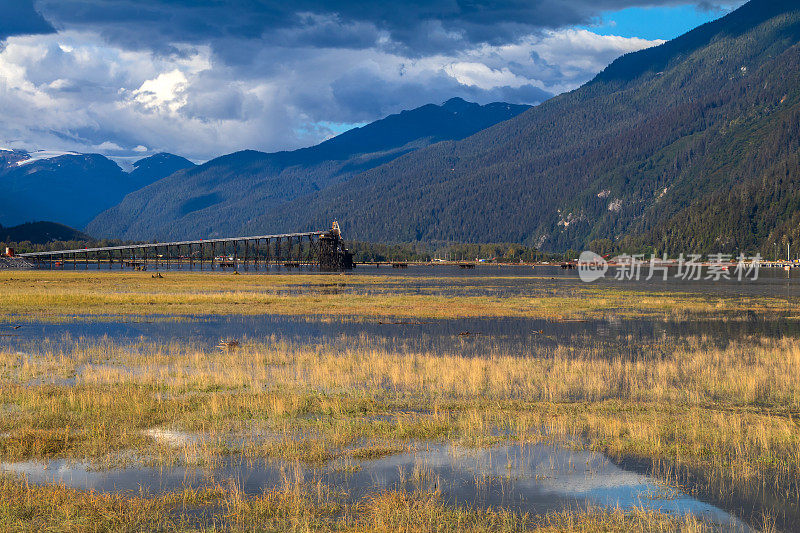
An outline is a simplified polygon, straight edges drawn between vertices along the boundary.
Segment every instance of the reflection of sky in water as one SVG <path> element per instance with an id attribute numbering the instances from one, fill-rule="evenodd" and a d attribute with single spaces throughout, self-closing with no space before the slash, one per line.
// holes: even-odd
<path id="1" fill-rule="evenodd" d="M 703 335 L 719 345 L 749 336 L 800 337 L 800 323 L 796 320 L 773 320 L 754 315 L 733 320 L 681 320 L 671 321 L 610 317 L 582 322 L 555 322 L 531 318 L 479 318 L 448 320 L 400 320 L 400 324 L 378 322 L 381 317 L 368 319 L 273 316 L 207 316 L 165 321 L 139 317 L 84 319 L 63 323 L 23 322 L 20 329 L 11 330 L 12 323 L 0 323 L 0 341 L 0 349 L 15 349 L 32 353 L 72 345 L 78 338 L 90 343 L 107 338 L 116 342 L 153 342 L 186 341 L 213 348 L 222 338 L 269 342 L 274 338 L 300 343 L 342 345 L 366 339 L 396 350 L 426 350 L 470 356 L 484 355 L 491 350 L 522 356 L 534 356 L 558 345 L 591 346 L 599 352 L 619 356 L 657 353 L 659 343 L 679 343 L 688 336 Z M 674 513 L 692 512 L 731 527 L 742 525 L 717 508 L 653 483 L 649 478 L 616 467 L 600 454 L 570 451 L 541 445 L 472 451 L 433 445 L 415 454 L 403 454 L 363 463 L 360 471 L 346 475 L 332 470 L 306 470 L 306 476 L 318 476 L 333 486 L 346 488 L 353 499 L 377 488 L 414 488 L 409 479 L 415 466 L 428 469 L 449 502 L 500 506 L 538 513 L 584 505 L 640 507 Z M 350 285 L 351 276 L 333 277 L 330 292 L 411 292 L 500 296 L 568 293 L 581 286 L 576 273 L 558 268 L 500 267 L 481 266 L 471 271 L 444 267 L 411 267 L 400 274 L 405 278 L 395 287 Z M 33 482 L 59 482 L 84 489 L 155 492 L 202 484 L 213 479 L 236 478 L 246 492 L 255 493 L 282 483 L 279 465 L 250 466 L 229 460 L 218 472 L 178 468 L 162 471 L 146 468 L 97 472 L 80 465 L 55 460 L 47 466 L 35 463 L 2 464 L 4 470 L 25 474 Z M 758 282 L 628 282 L 600 281 L 595 287 L 667 290 L 750 296 L 797 297 L 800 283 L 780 270 L 763 270 Z M 396 275 L 397 271 L 383 267 L 379 273 Z M 424 277 L 438 275 L 451 276 L 450 280 Z M 520 278 L 489 278 L 493 276 L 524 276 Z"/>
<path id="2" fill-rule="evenodd" d="M 7 348 L 32 354 L 71 346 L 79 339 L 89 342 L 102 341 L 107 337 L 117 343 L 144 342 L 166 343 L 172 341 L 190 342 L 206 348 L 214 348 L 221 338 L 235 338 L 244 342 L 271 342 L 276 339 L 306 344 L 349 345 L 365 338 L 375 346 L 398 351 L 417 350 L 471 356 L 497 352 L 518 356 L 535 356 L 556 346 L 591 347 L 598 351 L 623 357 L 657 353 L 666 343 L 679 346 L 686 342 L 687 337 L 704 335 L 708 341 L 723 347 L 727 342 L 751 336 L 766 337 L 800 337 L 800 321 L 793 319 L 773 319 L 755 316 L 732 320 L 664 320 L 611 318 L 578 322 L 562 322 L 531 318 L 474 318 L 420 321 L 403 319 L 396 323 L 379 323 L 379 319 L 317 318 L 266 315 L 262 316 L 205 316 L 176 320 L 148 321 L 138 317 L 93 319 L 89 318 L 62 323 L 24 322 L 18 330 L 11 329 L 12 323 L 0 323 L 0 345 L 0 349 Z"/>
<path id="3" fill-rule="evenodd" d="M 438 488 L 447 503 L 499 507 L 537 514 L 589 506 L 651 509 L 673 514 L 693 513 L 730 530 L 748 530 L 744 524 L 721 509 L 697 500 L 679 491 L 667 488 L 642 475 L 620 469 L 599 453 L 569 450 L 553 445 L 498 446 L 486 449 L 471 449 L 435 444 L 421 447 L 415 451 L 360 463 L 361 469 L 353 473 L 337 472 L 334 464 L 326 468 L 306 468 L 303 473 L 305 480 L 320 479 L 329 486 L 345 490 L 351 499 L 356 500 L 376 490 L 393 489 Z M 102 491 L 143 491 L 153 493 L 233 478 L 244 492 L 255 494 L 281 486 L 283 469 L 291 472 L 295 467 L 274 463 L 263 464 L 245 463 L 230 459 L 218 470 L 186 469 L 181 467 L 162 469 L 146 467 L 94 472 L 84 464 L 55 460 L 48 463 L 25 462 L 0 464 L 3 470 L 24 475 L 33 483 L 55 482 L 78 488 Z"/>
<path id="4" fill-rule="evenodd" d="M 177 339 L 214 347 L 224 337 L 261 341 L 276 338 L 303 343 L 334 343 L 343 335 L 357 337 L 362 335 L 392 344 L 399 349 L 431 350 L 470 356 L 493 350 L 521 356 L 534 355 L 543 348 L 564 344 L 578 347 L 590 344 L 622 356 L 654 351 L 647 343 L 668 342 L 679 344 L 688 336 L 703 335 L 719 345 L 751 335 L 771 337 L 800 337 L 800 321 L 793 319 L 772 319 L 752 313 L 725 320 L 680 320 L 672 321 L 622 318 L 607 310 L 602 319 L 583 322 L 561 322 L 532 318 L 469 318 L 453 320 L 430 320 L 400 319 L 398 324 L 380 315 L 364 318 L 327 318 L 276 316 L 207 316 L 185 317 L 176 321 L 160 320 L 153 317 L 122 317 L 79 318 L 65 323 L 23 322 L 20 329 L 10 329 L 16 322 L 0 323 L 0 348 L 9 347 L 27 351 L 36 343 L 35 349 L 46 349 L 39 343 L 50 342 L 53 349 L 64 336 L 69 344 L 81 336 L 91 341 L 107 336 L 116 341 L 166 342 Z M 399 274 L 396 269 L 367 267 L 357 272 L 386 274 L 375 283 L 351 276 L 331 276 L 324 286 L 287 286 L 277 291 L 288 294 L 321 292 L 406 294 L 411 293 L 471 295 L 496 297 L 576 294 L 576 290 L 585 287 L 573 270 L 563 270 L 558 267 L 503 267 L 482 265 L 475 269 L 463 270 L 456 267 L 410 267 Z M 766 295 L 780 298 L 800 296 L 800 279 L 787 279 L 787 273 L 778 269 L 763 269 L 757 282 L 681 282 L 676 280 L 631 282 L 605 280 L 592 284 L 593 288 L 624 288 L 751 296 Z"/>

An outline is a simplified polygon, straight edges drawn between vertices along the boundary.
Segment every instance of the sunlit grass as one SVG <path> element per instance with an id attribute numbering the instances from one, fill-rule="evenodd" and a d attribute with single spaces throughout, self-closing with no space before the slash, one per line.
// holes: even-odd
<path id="1" fill-rule="evenodd" d="M 57 342 L 31 341 L 21 350 L 0 347 L 0 461 L 68 458 L 104 468 L 135 464 L 216 466 L 227 457 L 356 470 L 359 462 L 404 452 L 421 442 L 436 441 L 471 447 L 507 442 L 554 442 L 603 452 L 616 461 L 638 461 L 668 484 L 721 503 L 735 499 L 774 501 L 796 510 L 800 499 L 800 341 L 789 338 L 745 337 L 720 345 L 704 335 L 640 343 L 634 335 L 620 337 L 617 347 L 590 338 L 529 345 L 523 358 L 487 340 L 485 352 L 467 358 L 457 350 L 433 352 L 385 339 L 343 335 L 328 343 L 299 343 L 271 337 L 222 350 L 180 341 L 167 343 L 98 341 L 64 338 Z M 573 280 L 530 279 L 530 295 L 469 296 L 471 290 L 506 278 L 452 278 L 452 294 L 425 290 L 423 277 L 252 275 L 166 273 L 163 279 L 152 279 L 148 273 L 0 272 L 3 301 L 0 313 L 18 320 L 69 320 L 72 315 L 193 320 L 192 315 L 269 313 L 305 316 L 308 320 L 359 320 L 521 316 L 558 321 L 627 316 L 664 320 L 676 316 L 721 321 L 743 320 L 752 311 L 775 318 L 796 312 L 786 300 L 594 288 Z M 0 529 L 106 530 L 191 529 L 197 526 L 196 508 L 213 509 L 217 529 L 388 531 L 702 531 L 706 526 L 692 517 L 670 517 L 647 511 L 582 510 L 532 517 L 501 509 L 469 509 L 450 506 L 435 494 L 382 491 L 356 503 L 296 481 L 257 496 L 243 494 L 233 485 L 156 496 L 94 494 L 61 487 L 38 487 L 8 476 L 0 479 Z"/>
<path id="2" fill-rule="evenodd" d="M 609 312 L 619 316 L 678 316 L 751 312 L 774 313 L 793 313 L 795 307 L 784 298 L 712 297 L 707 295 L 675 292 L 650 292 L 631 289 L 599 289 L 574 279 L 525 278 L 526 294 L 492 296 L 486 285 L 516 279 L 508 277 L 489 277 L 437 279 L 437 283 L 451 287 L 452 293 L 444 294 L 425 285 L 428 279 L 423 277 L 352 275 L 258 275 L 234 276 L 229 273 L 167 273 L 163 279 L 154 279 L 147 273 L 126 272 L 0 271 L 3 300 L 0 312 L 7 320 L 17 316 L 55 319 L 78 315 L 141 315 L 260 314 L 435 318 L 524 316 L 553 319 L 598 318 Z M 470 291 L 478 288 L 488 295 L 472 296 Z"/>
<path id="3" fill-rule="evenodd" d="M 287 479 L 284 485 L 257 496 L 244 495 L 234 483 L 179 491 L 154 497 L 132 494 L 101 494 L 54 486 L 37 486 L 0 475 L 0 527 L 4 531 L 288 531 L 394 532 L 399 531 L 432 532 L 516 532 L 520 531 L 559 532 L 575 531 L 592 532 L 669 532 L 692 533 L 713 530 L 692 516 L 675 517 L 651 511 L 636 509 L 629 511 L 593 509 L 549 514 L 541 517 L 522 516 L 502 509 L 469 509 L 446 505 L 438 493 L 421 491 L 412 493 L 389 491 L 378 492 L 354 503 L 343 502 L 322 488 Z M 197 513 L 208 505 L 219 511 L 216 518 L 204 526 Z"/>
<path id="4" fill-rule="evenodd" d="M 479 358 L 391 349 L 366 337 L 342 338 L 336 346 L 287 343 L 248 343 L 232 351 L 213 350 L 178 342 L 165 345 L 146 343 L 118 344 L 111 341 L 95 344 L 78 341 L 63 350 L 23 355 L 8 350 L 0 351 L 2 405 L 0 416 L 5 431 L 0 440 L 0 456 L 5 460 L 58 457 L 87 459 L 102 467 L 125 464 L 136 449 L 135 457 L 152 464 L 211 465 L 232 454 L 252 459 L 271 458 L 317 465 L 340 459 L 363 459 L 400 451 L 415 442 L 434 440 L 479 447 L 502 441 L 569 441 L 621 459 L 636 458 L 652 461 L 661 477 L 680 485 L 689 471 L 700 474 L 699 489 L 744 494 L 766 490 L 797 502 L 800 473 L 800 342 L 787 339 L 756 339 L 719 348 L 701 337 L 687 339 L 686 345 L 633 360 L 606 355 L 599 348 L 564 345 L 541 349 L 534 357 L 519 358 L 496 349 Z"/>

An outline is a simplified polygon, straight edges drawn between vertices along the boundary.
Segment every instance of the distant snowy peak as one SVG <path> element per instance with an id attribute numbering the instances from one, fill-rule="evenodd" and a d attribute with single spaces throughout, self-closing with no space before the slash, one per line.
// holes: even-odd
<path id="1" fill-rule="evenodd" d="M 0 147 L 0 165 L 21 167 L 30 165 L 34 163 L 66 156 L 73 156 L 87 158 L 103 158 L 113 162 L 122 168 L 125 173 L 146 181 L 153 176 L 160 178 L 180 169 L 191 167 L 194 163 L 182 157 L 166 153 L 160 153 L 144 158 L 126 158 L 110 157 L 103 155 L 60 150 L 39 150 L 28 152 L 24 150 Z"/>
<path id="2" fill-rule="evenodd" d="M 28 153 L 24 151 L 0 147 L 0 171 L 5 168 L 16 167 L 18 162 L 28 159 L 29 155 Z"/>
<path id="3" fill-rule="evenodd" d="M 0 197 L 0 225 L 10 227 L 29 222 L 42 220 L 60 223 L 73 228 L 82 228 L 100 213 L 119 203 L 126 195 L 168 175 L 176 170 L 193 166 L 193 162 L 168 154 L 147 158 L 139 163 L 134 171 L 127 173 L 111 158 L 100 154 L 47 149 L 28 152 L 21 150 L 0 150 L 0 182 L 2 186 Z"/>
<path id="4" fill-rule="evenodd" d="M 65 151 L 43 150 L 39 150 L 33 152 L 27 153 L 27 158 L 17 162 L 16 165 L 19 166 L 27 165 L 36 161 L 51 159 L 67 155 L 78 156 L 83 155 L 77 152 Z"/>

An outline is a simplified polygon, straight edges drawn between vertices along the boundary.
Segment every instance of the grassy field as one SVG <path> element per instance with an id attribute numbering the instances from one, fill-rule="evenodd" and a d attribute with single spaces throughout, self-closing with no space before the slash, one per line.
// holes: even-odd
<path id="1" fill-rule="evenodd" d="M 0 317 L 19 320 L 90 315 L 122 315 L 171 316 L 209 314 L 271 314 L 361 317 L 367 319 L 386 317 L 442 318 L 523 316 L 556 319 L 600 318 L 610 313 L 616 316 L 663 317 L 711 315 L 720 318 L 746 313 L 797 315 L 796 307 L 784 297 L 725 297 L 675 292 L 659 292 L 634 290 L 600 288 L 582 283 L 574 278 L 526 277 L 524 294 L 504 294 L 504 283 L 521 279 L 508 276 L 447 277 L 344 275 L 233 275 L 229 273 L 189 273 L 165 272 L 163 278 L 154 278 L 147 272 L 0 271 L 0 289 L 3 295 Z M 443 294 L 442 285 L 449 287 Z"/>
<path id="2" fill-rule="evenodd" d="M 360 461 L 394 454 L 428 441 L 472 448 L 507 443 L 555 442 L 604 453 L 616 461 L 644 468 L 667 483 L 725 507 L 744 500 L 755 510 L 747 519 L 762 530 L 781 529 L 780 513 L 798 516 L 800 467 L 800 340 L 749 336 L 720 346 L 706 336 L 687 337 L 631 359 L 625 344 L 640 343 L 635 337 L 623 337 L 616 352 L 599 343 L 534 346 L 526 359 L 493 347 L 479 357 L 463 357 L 457 351 L 433 353 L 362 336 L 340 337 L 335 344 L 290 342 L 277 338 L 221 350 L 180 341 L 168 343 L 69 340 L 57 346 L 35 342 L 21 349 L 0 348 L 0 462 L 65 458 L 104 468 L 141 464 L 166 468 L 191 465 L 212 467 L 233 456 L 248 461 L 276 461 L 304 468 L 335 464 L 358 470 Z M 529 516 L 501 509 L 468 509 L 449 505 L 436 490 L 383 491 L 352 501 L 322 485 L 288 477 L 262 495 L 244 494 L 234 482 L 160 494 L 101 494 L 48 485 L 38 486 L 7 474 L 0 477 L 0 530 L 127 530 L 462 531 L 704 531 L 710 528 L 695 518 L 670 516 L 643 510 L 622 511 L 597 509 Z M 574 284 L 512 303 L 500 298 L 453 295 L 420 295 L 401 278 L 196 275 L 172 274 L 163 279 L 125 274 L 3 273 L 2 285 L 10 303 L 2 309 L 16 318 L 115 313 L 201 313 L 213 310 L 309 314 L 343 313 L 356 316 L 452 316 L 539 316 L 566 320 L 604 312 L 657 318 L 677 312 L 729 321 L 753 302 L 675 294 L 639 295 L 618 291 L 587 299 L 588 290 Z M 763 313 L 788 314 L 792 311 L 779 300 L 761 302 Z M 347 288 L 339 294 L 314 293 L 334 282 Z M 454 284 L 480 284 L 486 281 L 457 278 Z M 300 295 L 281 293 L 300 286 Z"/>

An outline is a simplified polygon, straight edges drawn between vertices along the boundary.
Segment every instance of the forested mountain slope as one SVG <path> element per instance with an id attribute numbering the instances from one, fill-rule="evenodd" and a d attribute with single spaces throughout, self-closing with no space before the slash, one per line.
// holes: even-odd
<path id="1" fill-rule="evenodd" d="M 12 227 L 4 227 L 0 224 L 0 242 L 6 243 L 17 242 L 29 242 L 35 244 L 44 244 L 54 241 L 84 241 L 92 239 L 88 235 L 62 224 L 40 221 L 27 223 Z"/>
<path id="2" fill-rule="evenodd" d="M 720 20 L 702 26 L 664 45 L 622 56 L 585 86 L 547 101 L 522 114 L 458 142 L 442 142 L 417 151 L 253 219 L 248 229 L 298 230 L 325 226 L 337 218 L 349 238 L 372 241 L 446 240 L 488 242 L 517 241 L 550 250 L 629 243 L 653 246 L 660 251 L 706 251 L 733 252 L 769 246 L 787 235 L 800 245 L 800 172 L 798 165 L 800 134 L 800 4 L 786 0 L 753 0 Z"/>
<path id="3" fill-rule="evenodd" d="M 481 106 L 455 97 L 440 106 L 431 104 L 400 113 L 344 133 L 313 147 L 287 152 L 269 153 L 243 151 L 217 158 L 201 166 L 177 173 L 129 195 L 118 205 L 97 217 L 87 228 L 94 235 L 134 239 L 162 239 L 219 236 L 240 234 L 246 227 L 262 234 L 273 228 L 259 225 L 265 216 L 271 216 L 286 203 L 324 190 L 334 184 L 345 182 L 354 175 L 441 140 L 462 139 L 484 128 L 513 117 L 526 110 L 528 106 L 497 103 Z M 295 208 L 303 210 L 302 201 Z"/>
<path id="4" fill-rule="evenodd" d="M 138 160 L 133 164 L 133 168 L 129 174 L 132 190 L 141 188 L 181 170 L 195 167 L 194 163 L 183 157 L 167 153 L 160 153 Z"/>

